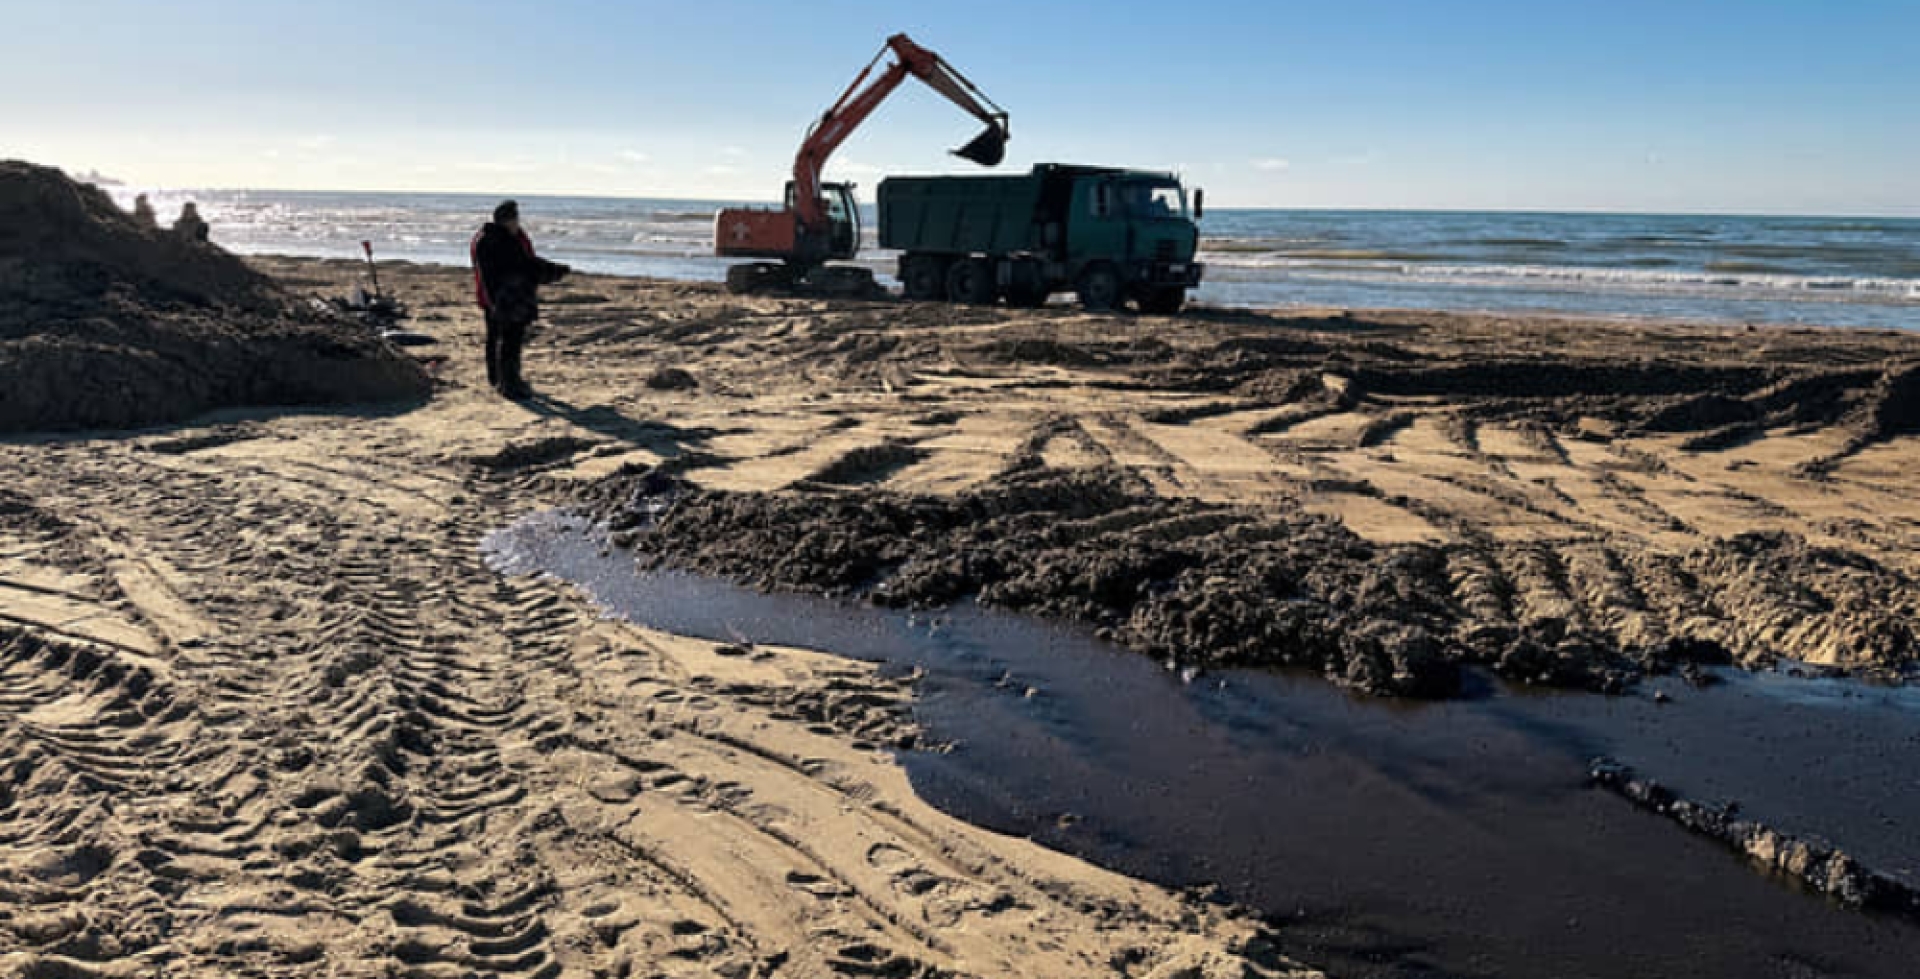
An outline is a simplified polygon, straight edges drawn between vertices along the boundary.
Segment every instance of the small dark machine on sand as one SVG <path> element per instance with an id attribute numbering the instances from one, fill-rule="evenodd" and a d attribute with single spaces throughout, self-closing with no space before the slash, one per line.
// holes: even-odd
<path id="1" fill-rule="evenodd" d="M 405 303 L 396 297 L 385 293 L 380 284 L 371 241 L 362 241 L 371 289 L 357 287 L 346 296 L 315 300 L 334 314 L 378 332 L 383 339 L 398 346 L 411 347 L 429 346 L 438 343 L 437 339 L 426 334 L 403 328 L 411 313 Z"/>

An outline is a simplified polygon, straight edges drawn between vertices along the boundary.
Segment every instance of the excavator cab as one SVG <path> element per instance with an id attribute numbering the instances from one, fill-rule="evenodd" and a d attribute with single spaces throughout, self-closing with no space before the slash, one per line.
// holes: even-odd
<path id="1" fill-rule="evenodd" d="M 820 261 L 849 260 L 857 255 L 861 239 L 860 213 L 853 183 L 822 183 L 820 187 L 822 204 L 828 220 L 828 229 L 823 243 L 825 252 L 820 254 Z M 786 187 L 786 204 L 789 212 L 797 208 L 796 185 L 790 180 Z"/>

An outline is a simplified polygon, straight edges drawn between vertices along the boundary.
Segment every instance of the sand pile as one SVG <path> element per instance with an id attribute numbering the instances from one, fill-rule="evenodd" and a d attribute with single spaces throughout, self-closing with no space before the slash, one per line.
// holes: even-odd
<path id="1" fill-rule="evenodd" d="M 50 168 L 0 161 L 0 379 L 0 432 L 137 426 L 177 420 L 215 408 L 255 405 L 306 405 L 400 400 L 425 395 L 429 381 L 414 362 L 365 331 L 316 318 L 300 308 L 272 282 L 224 250 L 139 224 L 95 186 L 77 184 Z"/>

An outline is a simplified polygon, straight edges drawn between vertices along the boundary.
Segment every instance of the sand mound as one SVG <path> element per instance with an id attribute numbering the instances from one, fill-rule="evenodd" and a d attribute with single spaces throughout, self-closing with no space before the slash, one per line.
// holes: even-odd
<path id="1" fill-rule="evenodd" d="M 304 405 L 397 400 L 425 395 L 429 382 L 416 363 L 362 330 L 323 320 L 302 311 L 271 281 L 221 249 L 139 224 L 96 187 L 75 183 L 51 168 L 0 161 L 0 379 L 0 432 L 135 426 L 178 420 L 213 408 L 255 405 Z"/>

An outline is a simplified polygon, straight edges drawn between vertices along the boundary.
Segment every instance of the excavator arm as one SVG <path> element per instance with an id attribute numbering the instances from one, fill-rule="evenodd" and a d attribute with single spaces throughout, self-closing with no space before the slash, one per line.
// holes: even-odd
<path id="1" fill-rule="evenodd" d="M 795 195 L 794 205 L 803 229 L 823 228 L 829 221 L 821 195 L 821 183 L 826 162 L 838 148 L 909 76 L 916 77 L 969 113 L 985 122 L 988 128 L 954 154 L 984 166 L 996 166 L 1002 161 L 1009 132 L 1008 115 L 939 55 L 914 43 L 906 34 L 898 34 L 888 39 L 885 47 L 811 129 L 796 156 L 793 172 Z M 876 73 L 890 52 L 894 60 Z"/>

